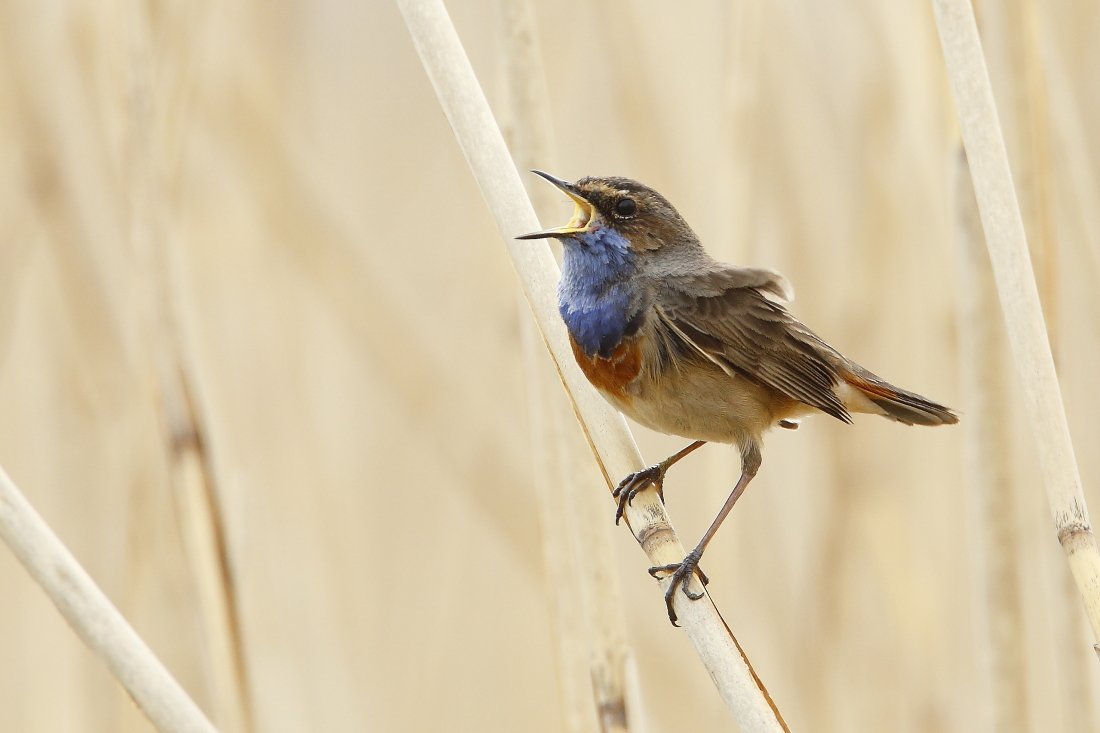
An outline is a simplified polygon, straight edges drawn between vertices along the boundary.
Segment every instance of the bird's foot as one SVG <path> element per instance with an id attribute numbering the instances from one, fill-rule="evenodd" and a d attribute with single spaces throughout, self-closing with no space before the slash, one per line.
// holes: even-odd
<path id="1" fill-rule="evenodd" d="M 709 579 L 698 566 L 702 555 L 696 548 L 687 554 L 682 562 L 661 566 L 651 567 L 648 572 L 655 578 L 659 580 L 663 579 L 662 573 L 671 573 L 671 580 L 665 592 L 664 597 L 669 619 L 674 626 L 679 626 L 673 606 L 673 600 L 677 587 L 682 588 L 684 595 L 693 601 L 701 599 L 704 594 L 692 592 L 689 588 L 690 579 L 693 573 L 697 572 L 704 587 L 709 584 Z"/>
<path id="2" fill-rule="evenodd" d="M 618 526 L 627 505 L 632 503 L 633 498 L 639 493 L 652 486 L 656 486 L 658 494 L 663 504 L 663 483 L 666 467 L 661 464 L 657 464 L 637 472 L 629 474 L 612 492 L 613 497 L 618 500 L 615 516 L 615 522 Z"/>

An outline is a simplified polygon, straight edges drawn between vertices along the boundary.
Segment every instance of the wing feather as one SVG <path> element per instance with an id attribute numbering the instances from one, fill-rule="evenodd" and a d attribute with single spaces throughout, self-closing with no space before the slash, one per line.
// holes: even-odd
<path id="1" fill-rule="evenodd" d="M 841 377 L 838 370 L 843 358 L 787 312 L 783 306 L 765 297 L 764 291 L 784 296 L 790 292 L 785 280 L 768 270 L 728 267 L 705 273 L 695 278 L 664 278 L 657 299 L 661 317 L 694 348 L 728 372 L 733 371 L 846 422 L 852 421 L 835 390 Z"/>

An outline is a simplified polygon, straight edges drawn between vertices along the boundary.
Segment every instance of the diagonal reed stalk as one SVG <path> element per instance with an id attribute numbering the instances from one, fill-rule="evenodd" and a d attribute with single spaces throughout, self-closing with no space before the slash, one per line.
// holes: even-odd
<path id="1" fill-rule="evenodd" d="M 66 620 L 92 652 L 103 661 L 160 733 L 217 733 L 215 728 L 39 515 L 0 467 L 0 535 L 34 579 L 46 592 Z"/>
<path id="2" fill-rule="evenodd" d="M 1041 17 L 1037 0 L 975 0 L 975 14 L 994 93 L 1000 102 L 999 111 L 1015 185 L 1051 348 L 1057 361 L 1063 341 L 1060 337 L 1064 318 L 1060 304 L 1061 259 L 1067 238 L 1063 229 L 1055 228 L 1053 151 L 1049 93 L 1046 80 L 1055 76 L 1046 72 L 1047 63 L 1040 44 Z M 1089 690 L 1086 630 L 1080 622 L 1079 595 L 1070 570 L 1055 557 L 1042 551 L 1039 555 L 1051 564 L 1046 572 L 1054 586 L 1048 597 L 1057 620 L 1054 624 L 1058 663 L 1062 712 L 1067 730 L 1096 730 Z M 1045 528 L 1029 522 L 1026 526 L 1031 551 L 1049 541 Z M 1017 705 L 1020 696 L 1014 693 L 1003 698 L 1008 705 Z M 983 413 L 979 430 L 998 430 L 988 427 L 991 421 Z M 1006 636 L 1002 642 L 1018 648 L 1018 639 Z M 999 653 L 1009 656 L 1016 652 L 1006 649 Z M 990 275 L 990 293 L 996 292 Z M 988 256 L 982 253 L 981 258 L 988 264 Z M 995 308 L 989 312 L 995 318 Z"/>
<path id="3" fill-rule="evenodd" d="M 538 326 L 550 351 L 609 488 L 622 477 L 645 466 L 624 419 L 590 387 L 574 361 L 556 305 L 557 266 L 547 245 L 515 241 L 517 235 L 538 229 L 540 225 L 460 41 L 441 0 L 397 0 L 425 68 L 509 252 Z M 743 733 L 787 731 L 780 714 L 708 595 L 696 603 L 676 592 L 675 609 L 688 636 Z M 653 566 L 679 562 L 686 555 L 654 490 L 642 493 L 627 511 L 628 524 Z"/>
<path id="4" fill-rule="evenodd" d="M 973 11 L 969 0 L 933 0 L 933 7 L 956 104 L 962 134 L 1010 344 L 1022 388 L 1026 412 L 1037 445 L 1043 476 L 1059 542 L 1064 549 L 1096 639 L 1100 642 L 1100 557 L 1089 519 L 1026 240 L 1025 231 L 1011 176 L 1007 155 Z"/>

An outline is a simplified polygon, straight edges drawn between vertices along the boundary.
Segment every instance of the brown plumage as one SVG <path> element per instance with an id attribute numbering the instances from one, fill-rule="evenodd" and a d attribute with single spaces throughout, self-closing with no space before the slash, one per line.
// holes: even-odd
<path id="1" fill-rule="evenodd" d="M 646 427 L 695 440 L 684 450 L 654 466 L 625 478 L 614 493 L 619 499 L 616 521 L 635 494 L 653 485 L 661 492 L 664 474 L 671 465 L 708 440 L 738 445 L 742 460 L 742 476 L 707 533 L 681 564 L 651 570 L 654 575 L 673 574 L 665 596 L 671 621 L 676 622 L 671 600 L 678 585 L 692 598 L 687 582 L 706 546 L 759 467 L 763 434 L 775 426 L 796 427 L 799 419 L 819 411 L 849 424 L 853 413 L 875 414 L 909 425 L 953 424 L 958 418 L 949 408 L 890 384 L 840 354 L 789 313 L 781 302 L 793 297 L 789 283 L 775 271 L 722 264 L 708 256 L 689 226 L 663 195 L 627 178 L 586 178 L 572 184 L 536 171 L 571 197 L 577 210 L 570 224 L 520 238 L 558 237 L 565 247 L 559 302 L 577 361 L 591 383 L 613 406 Z"/>

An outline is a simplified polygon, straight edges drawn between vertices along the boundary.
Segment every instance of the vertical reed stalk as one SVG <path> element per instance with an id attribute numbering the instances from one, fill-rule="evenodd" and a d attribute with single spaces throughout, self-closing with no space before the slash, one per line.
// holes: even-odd
<path id="1" fill-rule="evenodd" d="M 4 471 L 0 467 L 0 535 L 34 579 L 46 592 L 66 620 L 90 650 L 103 661 L 160 733 L 217 733 L 215 728 L 34 509 Z"/>
<path id="2" fill-rule="evenodd" d="M 182 540 L 196 594 L 205 648 L 199 651 L 206 657 L 210 678 L 212 715 L 225 733 L 248 733 L 252 728 L 234 586 L 230 572 L 222 515 L 215 492 L 215 484 L 205 436 L 184 371 L 179 368 L 162 374 L 159 385 L 163 434 L 168 446 L 169 474 L 177 509 Z"/>
<path id="3" fill-rule="evenodd" d="M 530 393 L 542 403 L 536 407 L 544 416 L 531 435 L 537 451 L 545 452 L 554 466 L 546 466 L 555 482 L 536 476 L 536 490 L 553 493 L 539 502 L 554 512 L 543 516 L 543 540 L 567 549 L 563 568 L 547 568 L 551 578 L 565 571 L 566 577 L 549 588 L 553 595 L 575 585 L 578 593 L 567 592 L 554 607 L 560 618 L 556 628 L 570 635 L 580 631 L 585 655 L 582 666 L 569 659 L 562 659 L 559 673 L 572 676 L 576 670 L 585 670 L 585 709 L 594 709 L 602 733 L 632 729 L 626 701 L 626 665 L 630 655 L 624 631 L 623 605 L 613 567 L 613 561 L 605 503 L 599 500 L 600 477 L 588 460 L 588 450 L 544 350 L 538 346 L 537 326 L 528 318 L 521 316 L 526 371 Z M 497 0 L 502 22 L 504 66 L 510 120 L 503 127 L 508 134 L 512 153 L 518 167 L 556 169 L 549 105 L 532 0 Z M 531 199 L 542 222 L 555 217 L 559 202 L 550 187 L 539 185 Z M 563 688 L 578 688 L 577 680 L 562 680 Z M 563 554 L 553 548 L 546 553 L 547 557 Z"/>
<path id="4" fill-rule="evenodd" d="M 135 307 L 125 309 L 136 332 L 136 343 L 147 372 L 150 400 L 158 412 L 183 547 L 198 603 L 200 628 L 204 643 L 199 651 L 210 674 L 212 715 L 227 733 L 249 733 L 251 725 L 235 596 L 207 441 L 178 322 L 183 316 L 177 297 L 179 285 L 171 270 L 180 263 L 170 250 L 174 244 L 166 224 L 160 150 L 156 147 L 157 103 L 154 81 L 157 65 L 146 9 L 139 3 L 132 6 L 130 30 L 130 137 L 129 141 L 130 279 Z"/>
<path id="5" fill-rule="evenodd" d="M 570 733 L 593 733 L 598 730 L 597 715 L 588 673 L 588 645 L 585 630 L 578 611 L 582 601 L 569 533 L 565 524 L 570 519 L 565 489 L 571 481 L 564 458 L 554 396 L 549 381 L 556 376 L 551 365 L 546 364 L 545 351 L 536 327 L 521 316 L 521 335 L 531 428 L 533 486 L 538 504 L 552 633 L 554 637 L 558 685 L 565 732 Z"/>
<path id="6" fill-rule="evenodd" d="M 628 716 L 631 709 L 627 702 L 627 665 L 631 655 L 626 639 L 623 603 L 614 569 L 606 502 L 599 501 L 600 478 L 594 468 L 573 444 L 577 438 L 575 420 L 567 411 L 556 411 L 560 431 L 569 449 L 566 455 L 569 481 L 564 485 L 569 512 L 574 516 L 569 528 L 588 642 L 590 685 L 602 733 L 623 733 L 640 729 L 639 722 Z"/>
<path id="7" fill-rule="evenodd" d="M 1043 55 L 1040 47 L 1039 10 L 1035 0 L 980 0 L 976 9 L 994 91 L 1001 100 L 1006 143 L 1032 262 L 1036 270 L 1037 286 L 1053 353 L 1057 359 L 1060 333 L 1059 277 L 1060 241 L 1055 235 L 1052 207 L 1052 149 L 1049 106 Z M 1055 591 L 1052 610 L 1057 620 L 1059 669 L 1065 677 L 1060 685 L 1063 713 L 1070 729 L 1095 730 L 1089 694 L 1085 685 L 1087 658 L 1082 652 L 1087 642 L 1076 601 L 1077 593 L 1069 572 L 1063 567 L 1049 569 Z M 1032 547 L 1048 538 L 1033 537 Z"/>
<path id="8" fill-rule="evenodd" d="M 976 582 L 975 613 L 980 660 L 986 665 L 992 713 L 984 729 L 1005 733 L 1025 733 L 1028 728 L 1027 677 L 1023 649 L 1024 623 L 1018 575 L 1020 546 L 1011 464 L 1012 446 L 1007 364 L 1008 349 L 1000 318 L 996 292 L 965 155 L 960 148 L 955 173 L 956 244 L 958 268 L 960 363 L 966 419 L 965 426 L 966 478 Z"/>
<path id="9" fill-rule="evenodd" d="M 1066 237 L 1067 244 L 1077 243 L 1093 267 L 1093 283 L 1100 283 L 1100 228 L 1097 205 L 1100 200 L 1100 185 L 1090 164 L 1088 140 L 1089 136 L 1082 124 L 1081 113 L 1069 83 L 1064 61 L 1060 55 L 1060 45 L 1057 39 L 1047 39 L 1044 47 L 1049 50 L 1046 57 L 1049 103 L 1053 110 L 1051 131 L 1053 146 L 1059 170 L 1066 174 L 1068 185 L 1059 185 L 1061 177 L 1054 178 L 1056 188 L 1054 195 L 1057 200 L 1069 203 L 1080 228 L 1076 236 Z"/>
<path id="10" fill-rule="evenodd" d="M 397 0 L 419 54 L 509 252 L 537 322 L 609 487 L 622 477 L 645 466 L 623 418 L 590 387 L 574 362 L 556 306 L 557 266 L 547 245 L 515 241 L 517 235 L 537 229 L 539 224 L 502 137 L 448 15 L 441 0 Z M 743 733 L 787 731 L 778 711 L 708 595 L 696 603 L 677 592 L 674 606 L 685 630 Z M 626 513 L 629 525 L 653 566 L 678 562 L 686 555 L 654 490 L 640 495 Z"/>
<path id="11" fill-rule="evenodd" d="M 581 613 L 582 599 L 569 524 L 576 519 L 570 511 L 565 489 L 574 479 L 569 472 L 567 437 L 561 429 L 561 397 L 553 364 L 549 362 L 536 325 L 524 316 L 526 302 L 517 288 L 521 338 L 531 430 L 532 482 L 538 504 L 548 598 L 555 640 L 559 693 L 567 733 L 588 733 L 598 731 L 597 713 L 588 672 L 588 641 Z M 536 112 L 544 106 L 543 76 L 538 64 L 539 59 L 529 15 L 532 8 L 522 0 L 498 0 L 497 7 L 502 29 L 502 65 L 506 81 L 504 110 L 509 122 L 503 125 L 517 159 L 525 160 L 528 167 L 550 156 L 550 131 L 545 116 Z M 534 200 L 548 209 L 553 204 L 545 193 Z"/>
<path id="12" fill-rule="evenodd" d="M 1086 608 L 1095 638 L 1100 641 L 1100 557 L 1089 521 L 1030 258 L 1023 225 L 972 8 L 968 0 L 933 0 L 933 6 L 949 73 L 994 276 L 1025 401 L 1026 412 L 1036 443 L 1055 527 Z"/>
<path id="13" fill-rule="evenodd" d="M 761 44 L 761 0 L 730 0 L 725 4 L 726 20 L 723 41 L 723 96 L 721 136 L 717 143 L 720 153 L 715 157 L 718 165 L 714 175 L 720 195 L 715 214 L 719 219 L 721 236 L 717 239 L 726 243 L 728 262 L 751 261 L 756 252 L 749 252 L 754 219 L 753 202 L 753 154 L 757 145 L 756 122 L 759 115 L 759 72 Z"/>

